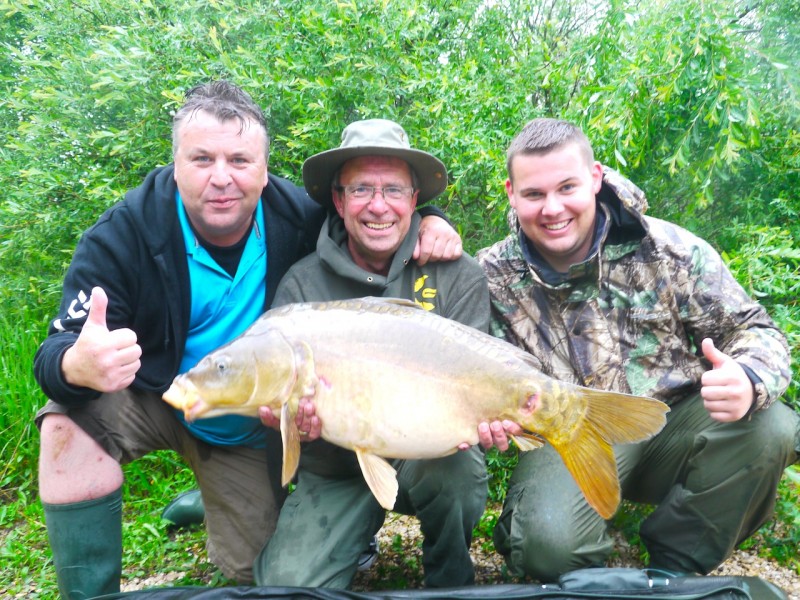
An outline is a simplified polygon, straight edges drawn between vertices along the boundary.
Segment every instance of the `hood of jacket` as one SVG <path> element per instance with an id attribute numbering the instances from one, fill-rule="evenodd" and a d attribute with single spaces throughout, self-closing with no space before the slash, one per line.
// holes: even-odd
<path id="1" fill-rule="evenodd" d="M 351 256 L 347 244 L 348 235 L 343 221 L 338 214 L 330 212 L 323 225 L 317 243 L 317 254 L 322 264 L 328 269 L 344 278 L 361 283 L 367 283 L 380 287 L 385 287 L 402 275 L 404 269 L 412 259 L 412 255 L 418 236 L 421 219 L 420 215 L 415 212 L 412 216 L 411 224 L 408 232 L 392 259 L 389 271 L 386 276 L 373 273 L 363 269 L 356 264 Z"/>
<path id="2" fill-rule="evenodd" d="M 172 164 L 152 170 L 145 178 L 140 185 L 132 189 L 125 194 L 125 206 L 134 220 L 145 225 L 138 231 L 145 243 L 153 254 L 161 254 L 174 238 L 175 228 L 177 224 L 177 212 L 175 208 L 175 196 L 177 192 L 177 185 L 174 178 L 174 168 Z"/>

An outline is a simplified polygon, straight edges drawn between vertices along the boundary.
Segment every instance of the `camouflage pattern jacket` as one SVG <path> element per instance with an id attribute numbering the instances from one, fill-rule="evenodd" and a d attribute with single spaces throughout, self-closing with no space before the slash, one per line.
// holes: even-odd
<path id="1" fill-rule="evenodd" d="M 711 245 L 676 225 L 644 215 L 647 205 L 643 192 L 619 174 L 606 168 L 598 202 L 606 217 L 596 249 L 583 263 L 576 265 L 556 283 L 546 283 L 541 270 L 526 261 L 520 242 L 521 231 L 513 209 L 509 216 L 512 234 L 502 241 L 479 252 L 477 257 L 487 275 L 492 302 L 492 333 L 533 354 L 545 375 L 591 387 L 649 396 L 673 404 L 699 392 L 702 374 L 711 367 L 699 351 L 702 339 L 709 336 L 721 350 L 741 364 L 754 383 L 760 383 L 752 411 L 765 408 L 784 393 L 791 378 L 788 343 L 762 306 L 748 297 Z"/>

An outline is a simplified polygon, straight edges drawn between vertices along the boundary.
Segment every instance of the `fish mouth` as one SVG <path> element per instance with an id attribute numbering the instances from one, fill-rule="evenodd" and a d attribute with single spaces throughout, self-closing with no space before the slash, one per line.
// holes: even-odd
<path id="1" fill-rule="evenodd" d="M 162 399 L 176 409 L 184 412 L 184 418 L 188 421 L 193 421 L 208 410 L 200 398 L 196 386 L 189 380 L 182 380 L 177 377 L 168 390 L 162 395 Z"/>

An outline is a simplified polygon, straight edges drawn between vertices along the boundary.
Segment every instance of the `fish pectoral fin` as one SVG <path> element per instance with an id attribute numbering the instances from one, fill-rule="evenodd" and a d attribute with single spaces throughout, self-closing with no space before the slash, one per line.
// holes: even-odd
<path id="1" fill-rule="evenodd" d="M 522 452 L 526 452 L 540 448 L 544 445 L 544 440 L 539 436 L 532 433 L 524 432 L 516 435 L 510 434 L 508 435 Z"/>
<path id="2" fill-rule="evenodd" d="M 559 443 L 549 440 L 559 453 L 590 506 L 605 519 L 610 519 L 617 510 L 620 500 L 620 488 L 615 458 L 612 446 L 605 441 L 602 436 L 591 423 L 585 423 L 571 439 Z"/>
<path id="3" fill-rule="evenodd" d="M 396 501 L 398 490 L 397 473 L 390 463 L 383 458 L 356 448 L 355 452 L 365 480 L 368 486 L 379 503 L 385 510 L 392 510 Z"/>
<path id="4" fill-rule="evenodd" d="M 298 468 L 300 456 L 300 436 L 298 428 L 295 422 L 295 417 L 291 412 L 288 402 L 284 402 L 281 409 L 280 428 L 282 440 L 283 454 L 282 477 L 282 485 L 287 486 L 294 476 Z"/>

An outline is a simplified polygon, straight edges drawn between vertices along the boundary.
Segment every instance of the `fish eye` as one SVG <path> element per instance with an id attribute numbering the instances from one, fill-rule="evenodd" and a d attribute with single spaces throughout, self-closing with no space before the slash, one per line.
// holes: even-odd
<path id="1" fill-rule="evenodd" d="M 216 362 L 216 370 L 221 374 L 225 373 L 229 366 L 229 360 L 225 357 L 221 357 Z"/>

